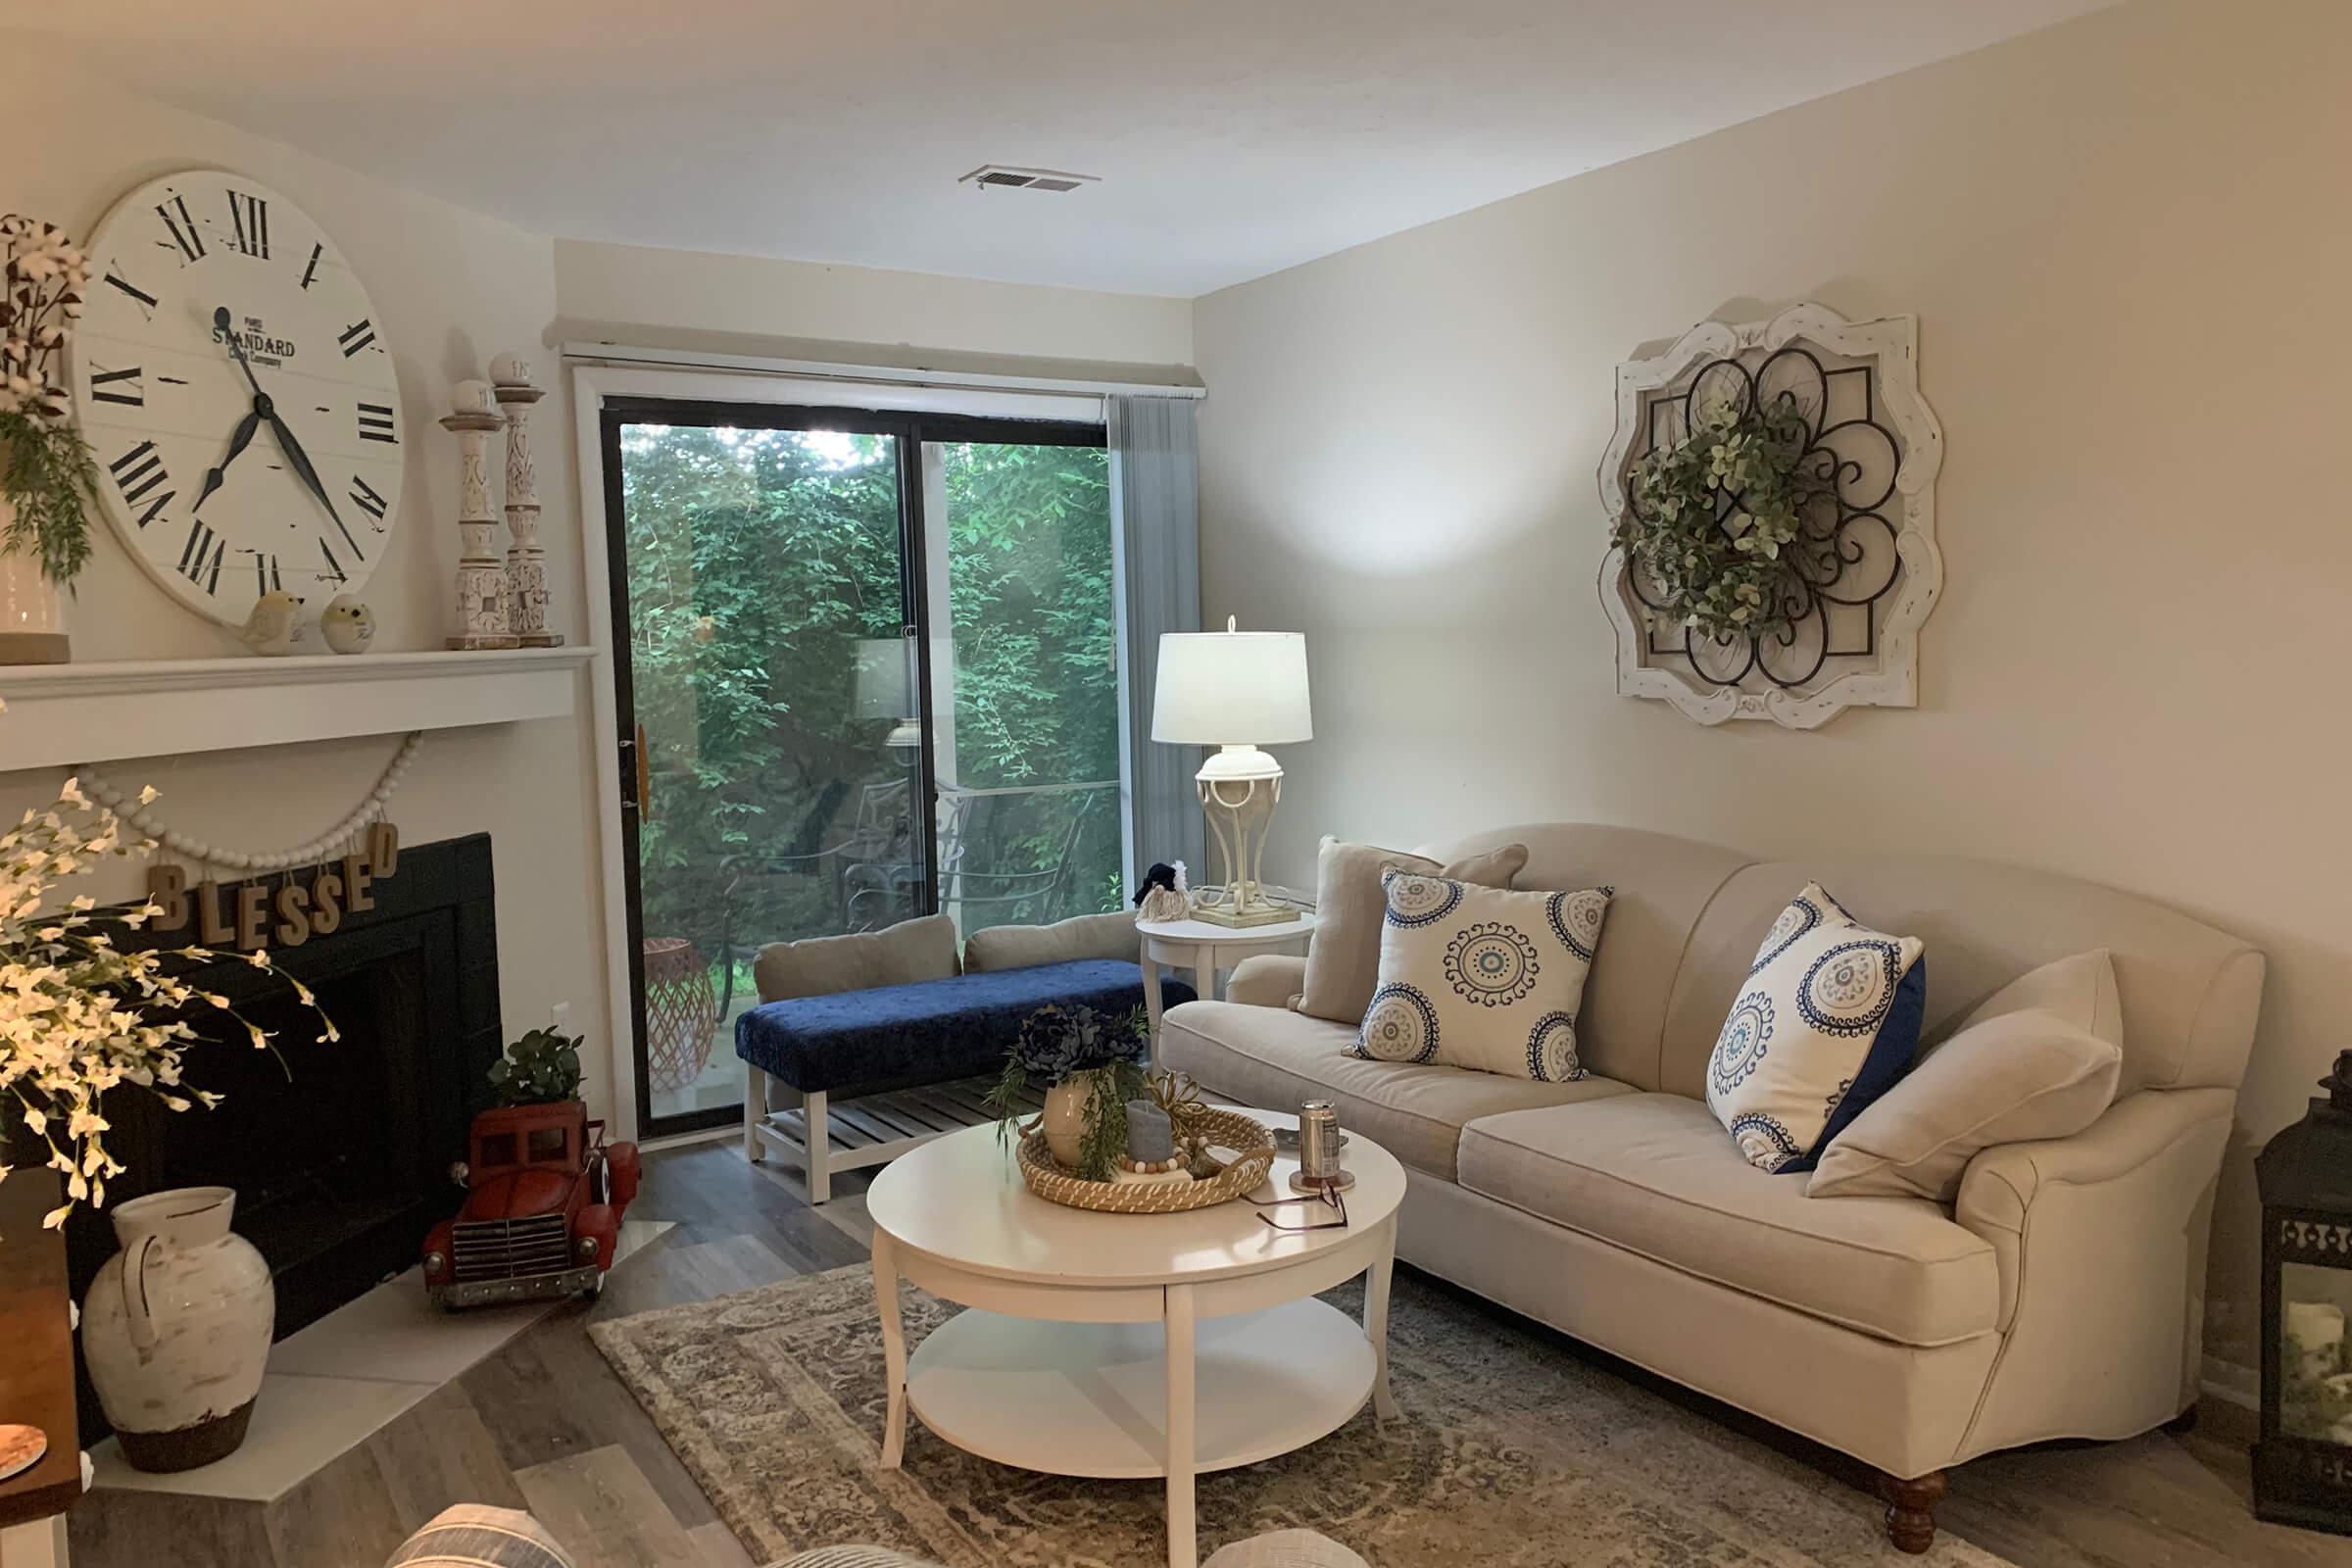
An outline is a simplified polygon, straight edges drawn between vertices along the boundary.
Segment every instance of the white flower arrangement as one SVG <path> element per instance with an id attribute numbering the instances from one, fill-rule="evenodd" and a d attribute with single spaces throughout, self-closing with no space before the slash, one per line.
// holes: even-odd
<path id="1" fill-rule="evenodd" d="M 84 505 L 96 504 L 96 473 L 88 446 L 71 422 L 71 396 L 61 377 L 64 352 L 81 313 L 89 271 L 87 256 L 54 225 L 10 213 L 0 217 L 0 495 L 15 504 L 16 514 L 0 542 L 0 554 L 23 550 L 38 557 L 44 577 L 61 586 L 71 581 L 86 561 L 89 549 Z"/>
<path id="2" fill-rule="evenodd" d="M 45 1164 L 65 1176 L 65 1201 L 44 1217 L 45 1228 L 59 1227 L 79 1201 L 103 1206 L 107 1181 L 126 1168 L 108 1152 L 102 1096 L 124 1083 L 152 1092 L 173 1112 L 217 1103 L 220 1097 L 183 1084 L 183 1056 L 200 1038 L 185 1014 L 200 1008 L 220 1009 L 243 1025 L 255 1049 L 270 1049 L 271 1035 L 234 1010 L 225 997 L 179 979 L 190 963 L 235 958 L 279 975 L 319 1018 L 322 1044 L 340 1037 L 302 982 L 275 969 L 267 953 L 226 954 L 201 947 L 124 953 L 106 927 L 138 928 L 163 911 L 151 903 L 121 912 L 100 912 L 86 894 L 54 907 L 53 893 L 60 879 L 86 873 L 102 861 L 152 850 L 148 841 L 124 841 L 121 820 L 68 779 L 54 808 L 26 812 L 0 840 L 0 1178 L 7 1177 L 10 1159 L 45 1148 Z M 151 787 L 140 794 L 142 804 L 157 798 Z"/>

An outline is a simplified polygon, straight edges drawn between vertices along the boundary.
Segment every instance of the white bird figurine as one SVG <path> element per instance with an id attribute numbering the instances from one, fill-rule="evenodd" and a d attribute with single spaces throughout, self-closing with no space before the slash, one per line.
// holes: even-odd
<path id="1" fill-rule="evenodd" d="M 243 641 L 258 654 L 266 656 L 283 656 L 292 653 L 300 632 L 299 614 L 301 600 L 295 595 L 282 591 L 274 591 L 264 595 L 257 601 L 240 634 Z"/>
<path id="2" fill-rule="evenodd" d="M 322 638 L 334 653 L 346 655 L 360 654 L 368 650 L 375 632 L 375 620 L 371 609 L 353 595 L 345 594 L 332 599 L 321 613 L 319 625 Z"/>

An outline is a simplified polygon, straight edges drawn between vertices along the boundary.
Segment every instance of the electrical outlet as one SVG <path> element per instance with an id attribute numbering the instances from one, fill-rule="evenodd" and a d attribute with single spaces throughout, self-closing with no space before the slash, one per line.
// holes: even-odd
<path id="1" fill-rule="evenodd" d="M 550 1027 L 557 1032 L 565 1035 L 571 1034 L 571 1007 L 569 1002 L 559 1002 L 552 1005 L 550 1011 Z"/>

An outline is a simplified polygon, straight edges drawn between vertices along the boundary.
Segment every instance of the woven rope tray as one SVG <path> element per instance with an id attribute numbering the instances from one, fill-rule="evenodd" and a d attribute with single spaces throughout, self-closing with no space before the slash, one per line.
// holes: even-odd
<path id="1" fill-rule="evenodd" d="M 1069 1206 L 1110 1213 L 1169 1213 L 1200 1208 L 1248 1196 L 1265 1182 L 1276 1156 L 1271 1131 L 1266 1125 L 1239 1112 L 1210 1109 L 1200 1118 L 1199 1130 L 1212 1148 L 1236 1151 L 1236 1156 L 1214 1176 L 1183 1185 L 1130 1184 L 1092 1181 L 1078 1177 L 1054 1162 L 1042 1130 L 1021 1139 L 1017 1153 L 1018 1166 L 1027 1185 L 1038 1197 Z"/>

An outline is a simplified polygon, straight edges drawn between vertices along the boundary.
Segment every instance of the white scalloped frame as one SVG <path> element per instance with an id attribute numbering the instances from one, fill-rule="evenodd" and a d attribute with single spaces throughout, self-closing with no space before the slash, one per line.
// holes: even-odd
<path id="1" fill-rule="evenodd" d="M 1878 405 L 1900 442 L 1895 487 L 1903 502 L 1895 545 L 1903 575 L 1898 589 L 1878 612 L 1877 655 L 1864 662 L 1842 655 L 1839 673 L 1809 690 L 1784 689 L 1753 670 L 1737 686 L 1709 683 L 1684 662 L 1652 662 L 1623 550 L 1612 545 L 1602 563 L 1596 587 L 1616 639 L 1617 689 L 1620 695 L 1662 700 L 1702 724 L 1767 718 L 1798 731 L 1816 728 L 1848 707 L 1917 707 L 1918 632 L 1939 597 L 1943 564 L 1935 534 L 1935 483 L 1942 456 L 1942 431 L 1917 385 L 1917 318 L 1905 315 L 1855 322 L 1815 302 L 1788 307 L 1767 321 L 1738 324 L 1700 322 L 1660 355 L 1622 363 L 1616 369 L 1617 426 L 1597 473 L 1601 500 L 1612 524 L 1628 508 L 1625 480 L 1634 443 L 1643 429 L 1648 403 L 1715 360 L 1767 356 L 1792 343 L 1809 344 L 1843 358 L 1871 362 Z"/>

